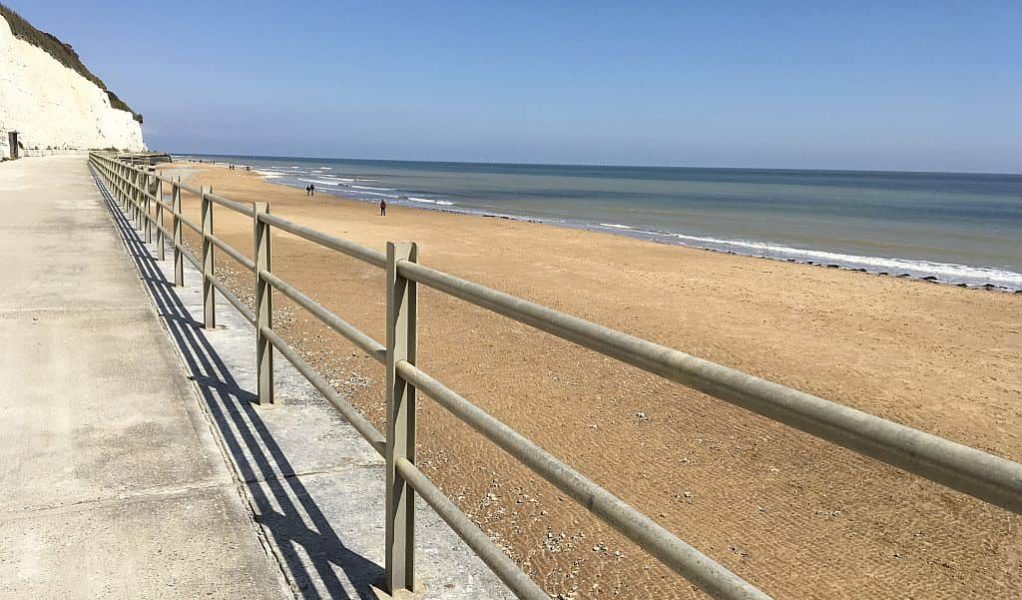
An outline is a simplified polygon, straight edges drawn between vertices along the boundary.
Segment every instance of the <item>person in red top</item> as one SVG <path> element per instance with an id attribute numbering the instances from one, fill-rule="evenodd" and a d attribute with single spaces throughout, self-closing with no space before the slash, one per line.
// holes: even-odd
<path id="1" fill-rule="evenodd" d="M 386 201 L 381 199 L 380 206 L 380 216 L 386 216 L 386 212 L 387 206 Z"/>

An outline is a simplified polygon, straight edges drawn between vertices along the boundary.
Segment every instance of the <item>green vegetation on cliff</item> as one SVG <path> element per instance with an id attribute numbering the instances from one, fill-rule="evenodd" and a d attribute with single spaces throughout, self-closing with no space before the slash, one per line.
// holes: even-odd
<path id="1" fill-rule="evenodd" d="M 90 71 L 84 64 L 71 45 L 64 43 L 52 34 L 40 31 L 11 9 L 0 2 L 0 14 L 8 23 L 15 37 L 43 50 L 61 64 L 86 78 L 106 92 L 113 108 L 129 112 L 140 124 L 143 120 L 142 115 L 135 112 L 113 92 L 108 89 L 102 80 Z"/>

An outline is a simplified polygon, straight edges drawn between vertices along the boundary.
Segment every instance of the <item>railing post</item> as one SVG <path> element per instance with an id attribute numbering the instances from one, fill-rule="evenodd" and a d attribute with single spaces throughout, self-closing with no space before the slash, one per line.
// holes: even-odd
<path id="1" fill-rule="evenodd" d="M 149 194 L 146 199 L 146 213 L 149 231 L 148 242 L 154 242 L 156 238 L 155 197 L 158 181 L 155 167 L 149 167 L 148 183 L 147 190 Z"/>
<path id="2" fill-rule="evenodd" d="M 132 199 L 133 190 L 131 186 L 132 184 L 131 178 L 132 174 L 128 169 L 126 165 L 122 165 L 122 176 L 124 192 L 123 204 L 127 215 L 133 220 Z"/>
<path id="3" fill-rule="evenodd" d="M 119 166 L 119 176 L 121 183 L 121 200 L 122 208 L 126 214 L 130 216 L 130 200 L 129 174 L 125 165 L 121 164 Z"/>
<path id="4" fill-rule="evenodd" d="M 396 470 L 397 459 L 404 458 L 415 463 L 415 389 L 396 373 L 396 365 L 403 360 L 414 364 L 416 351 L 416 283 L 399 275 L 396 264 L 401 261 L 417 262 L 417 248 L 414 243 L 401 242 L 387 244 L 386 393 L 387 419 L 386 440 L 386 512 L 385 585 L 390 595 L 402 590 L 414 591 L 414 490 Z"/>
<path id="5" fill-rule="evenodd" d="M 138 171 L 132 170 L 131 175 L 132 180 L 131 185 L 132 186 L 131 193 L 131 213 L 134 227 L 137 231 L 141 229 L 141 224 L 139 219 L 140 215 L 138 208 L 138 201 L 140 197 L 139 189 L 140 179 Z"/>
<path id="6" fill-rule="evenodd" d="M 133 186 L 133 173 L 125 164 L 123 172 L 125 195 L 125 201 L 124 199 L 125 208 L 133 222 L 134 217 L 133 206 L 132 204 L 134 191 Z"/>
<path id="7" fill-rule="evenodd" d="M 136 215 L 138 229 L 140 233 L 144 235 L 145 226 L 145 222 L 143 218 L 143 206 L 144 196 L 143 192 L 146 186 L 146 176 L 144 172 L 140 170 L 135 172 L 138 174 L 137 181 Z"/>
<path id="8" fill-rule="evenodd" d="M 165 237 L 164 233 L 165 223 L 163 205 L 162 181 L 158 177 L 155 181 L 154 191 L 156 218 L 156 227 L 157 259 L 163 262 L 166 258 L 165 243 Z"/>
<path id="9" fill-rule="evenodd" d="M 253 206 L 254 210 L 254 254 L 256 270 L 255 304 L 256 322 L 257 366 L 257 396 L 259 405 L 274 403 L 273 346 L 263 334 L 263 329 L 272 329 L 272 288 L 262 275 L 264 271 L 271 272 L 271 225 L 260 221 L 260 214 L 269 214 L 269 204 L 257 201 Z"/>
<path id="10" fill-rule="evenodd" d="M 183 287 L 184 283 L 184 260 L 182 248 L 183 241 L 181 215 L 182 215 L 181 198 L 181 188 L 179 187 L 180 177 L 172 185 L 173 233 L 174 284 L 176 287 Z"/>
<path id="11" fill-rule="evenodd" d="M 153 241 L 151 221 L 150 219 L 151 209 L 151 198 L 154 176 L 147 168 L 143 175 L 142 198 L 144 238 L 147 244 Z"/>
<path id="12" fill-rule="evenodd" d="M 214 254 L 213 245 L 209 238 L 213 233 L 213 206 L 207 195 L 213 192 L 210 186 L 202 186 L 200 191 L 201 205 L 202 253 L 203 277 L 203 302 L 204 328 L 209 329 L 215 328 L 215 289 L 213 285 L 214 270 Z"/>
<path id="13" fill-rule="evenodd" d="M 144 178 L 141 171 L 135 170 L 135 191 L 134 212 L 136 224 L 136 228 L 139 232 L 143 232 L 144 228 L 142 216 L 142 204 L 143 196 L 142 192 L 144 184 Z"/>

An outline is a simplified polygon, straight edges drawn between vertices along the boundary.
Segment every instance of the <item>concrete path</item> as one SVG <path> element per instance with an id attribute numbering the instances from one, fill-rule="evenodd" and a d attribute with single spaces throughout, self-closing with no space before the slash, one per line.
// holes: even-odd
<path id="1" fill-rule="evenodd" d="M 161 325 L 83 157 L 49 157 L 0 164 L 0 448 L 0 598 L 292 598 L 292 593 L 254 520 L 171 343 Z"/>
<path id="2" fill-rule="evenodd" d="M 14 215 L 0 225 L 0 261 L 9 285 L 0 289 L 0 360 L 0 436 L 0 553 L 0 597 L 293 597 L 375 600 L 369 586 L 383 578 L 384 462 L 337 412 L 282 356 L 275 361 L 277 405 L 254 405 L 254 330 L 222 297 L 217 300 L 217 329 L 202 329 L 201 276 L 185 260 L 185 287 L 171 286 L 171 260 L 159 262 L 107 194 L 99 194 L 82 158 L 50 158 L 0 164 L 0 214 Z M 423 597 L 447 600 L 514 598 L 493 574 L 421 500 L 416 515 L 417 578 L 424 582 Z M 40 185 L 49 176 L 50 192 Z"/>

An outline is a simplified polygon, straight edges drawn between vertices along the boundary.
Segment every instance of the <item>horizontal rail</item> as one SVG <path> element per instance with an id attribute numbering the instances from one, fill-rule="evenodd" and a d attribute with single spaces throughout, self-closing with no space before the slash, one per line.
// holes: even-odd
<path id="1" fill-rule="evenodd" d="M 322 322 L 361 349 L 379 362 L 385 362 L 386 356 L 386 348 L 381 344 L 352 325 L 334 314 L 308 296 L 301 292 L 272 273 L 267 271 L 262 271 L 258 274 L 274 287 L 318 318 Z"/>
<path id="2" fill-rule="evenodd" d="M 585 477 L 532 442 L 407 361 L 401 361 L 395 366 L 399 375 L 461 420 L 514 457 L 668 566 L 715 597 L 733 599 L 767 599 L 766 595 L 603 488 Z"/>
<path id="3" fill-rule="evenodd" d="M 256 320 L 255 313 L 243 303 L 237 295 L 221 282 L 214 277 L 211 281 L 214 287 L 248 320 L 250 324 L 255 324 Z"/>
<path id="4" fill-rule="evenodd" d="M 205 197 L 215 203 L 250 217 L 254 216 L 255 212 L 251 205 L 235 201 L 213 193 L 206 193 Z M 202 194 L 201 190 L 179 181 L 175 181 L 170 178 L 160 174 L 155 174 L 144 168 L 128 165 L 128 168 L 136 172 L 154 176 L 158 180 L 171 185 L 174 185 L 183 190 L 201 196 Z M 132 184 L 142 195 L 162 204 L 162 201 L 157 199 L 154 195 L 136 184 Z M 164 204 L 165 208 L 172 210 L 168 205 Z"/>
<path id="5" fill-rule="evenodd" d="M 145 219 L 151 222 L 153 226 L 169 234 L 166 229 L 160 228 L 157 222 L 155 210 L 151 211 L 144 211 L 142 215 Z M 170 214 L 165 214 L 165 219 L 169 216 L 174 216 L 173 210 L 171 207 L 160 202 L 154 202 L 160 205 Z"/>
<path id="6" fill-rule="evenodd" d="M 138 166 L 131 164 L 127 164 L 108 158 L 104 158 L 114 164 L 127 167 L 131 171 L 142 174 L 152 175 L 158 180 L 168 184 L 175 185 L 181 189 L 197 195 L 201 194 L 200 190 L 187 184 L 174 180 L 162 174 L 149 171 L 147 168 Z M 228 202 L 235 203 L 234 201 L 224 199 Z M 115 177 L 120 178 L 120 175 L 115 175 Z"/>
<path id="7" fill-rule="evenodd" d="M 189 228 L 193 231 L 201 236 L 203 232 L 201 227 L 196 225 L 182 216 L 178 215 L 175 215 L 181 222 L 183 224 Z"/>
<path id="8" fill-rule="evenodd" d="M 367 248 L 342 239 L 319 232 L 308 227 L 297 224 L 268 213 L 260 213 L 257 218 L 263 222 L 311 242 L 316 243 L 381 268 L 386 268 L 386 257 L 384 253 Z"/>
<path id="9" fill-rule="evenodd" d="M 155 203 L 160 206 L 165 210 L 171 212 L 169 213 L 173 214 L 173 205 L 163 200 L 154 200 Z"/>
<path id="10" fill-rule="evenodd" d="M 251 205 L 246 204 L 231 200 L 215 194 L 209 193 L 205 195 L 210 201 L 250 217 L 254 216 L 255 212 Z"/>
<path id="11" fill-rule="evenodd" d="M 529 600 L 549 600 L 550 596 L 545 592 L 517 565 L 469 518 L 426 476 L 412 463 L 402 457 L 395 462 L 396 469 L 409 484 L 436 512 L 451 528 L 518 597 Z"/>
<path id="12" fill-rule="evenodd" d="M 182 190 L 198 196 L 202 193 L 200 189 L 187 184 L 182 182 L 170 182 L 172 183 Z M 163 181 L 167 181 L 166 179 Z"/>
<path id="13" fill-rule="evenodd" d="M 386 447 L 386 439 L 380 431 L 346 400 L 340 396 L 334 388 L 303 359 L 294 350 L 288 343 L 281 338 L 271 328 L 261 327 L 260 331 L 281 354 L 285 356 L 306 379 L 319 391 L 324 395 L 327 399 L 377 452 L 382 456 Z"/>
<path id="14" fill-rule="evenodd" d="M 249 271 L 255 273 L 255 262 L 222 240 L 212 235 L 209 235 L 205 237 L 218 248 L 228 254 L 229 256 L 242 265 Z"/>
<path id="15" fill-rule="evenodd" d="M 199 271 L 201 276 L 202 268 L 202 264 L 200 260 L 196 257 L 182 245 L 179 248 L 183 256 Z"/>
<path id="16" fill-rule="evenodd" d="M 474 304 L 746 409 L 1017 513 L 1022 513 L 1022 465 L 885 419 L 771 382 L 491 289 L 415 263 L 400 261 L 397 271 L 405 277 Z"/>

